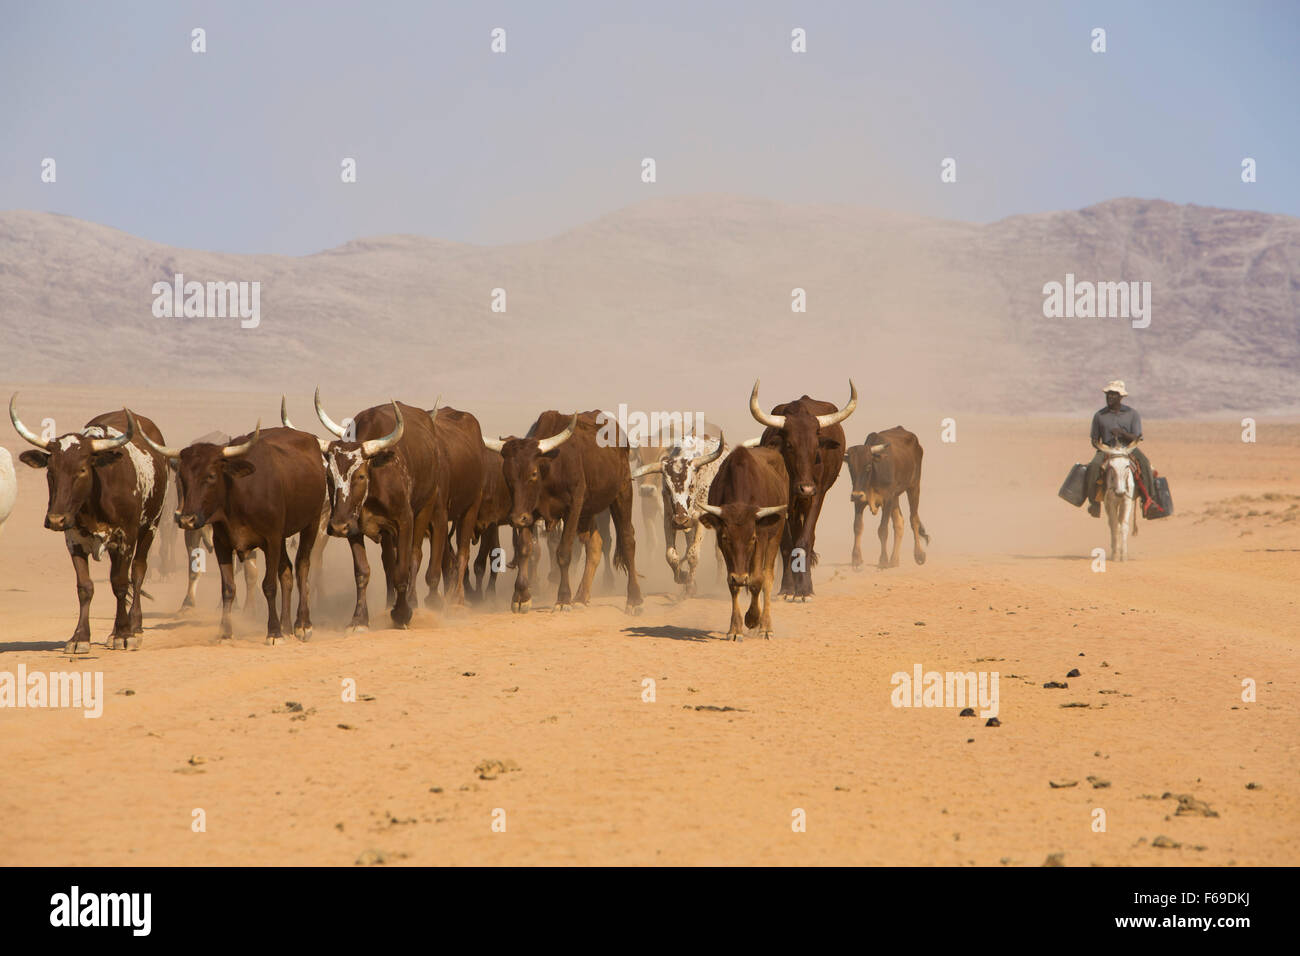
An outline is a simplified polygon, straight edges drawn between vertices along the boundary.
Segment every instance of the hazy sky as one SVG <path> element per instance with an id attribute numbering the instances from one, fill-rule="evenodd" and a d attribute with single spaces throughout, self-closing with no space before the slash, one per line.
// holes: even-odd
<path id="1" fill-rule="evenodd" d="M 641 2 L 399 3 L 64 3 L 0 0 L 0 209 L 34 209 L 69 214 L 172 245 L 236 252 L 310 253 L 364 235 L 406 232 L 489 244 L 543 237 L 642 199 L 684 193 L 746 194 L 788 201 L 865 204 L 978 222 L 1132 196 L 1300 215 L 1300 2 L 1022 3 Z M 340 183 L 342 158 L 357 159 L 358 183 Z M 957 184 L 938 180 L 943 157 L 957 159 Z M 1258 161 L 1258 183 L 1241 183 L 1242 157 Z M 656 159 L 658 183 L 640 182 L 642 157 Z M 1092 28 L 1106 28 L 1107 53 L 1090 52 Z M 506 29 L 507 53 L 490 52 L 492 28 Z M 39 181 L 44 157 L 57 160 L 57 183 Z M 206 29 L 207 53 L 190 52 L 193 27 Z M 806 29 L 808 52 L 790 51 L 794 27 Z"/>

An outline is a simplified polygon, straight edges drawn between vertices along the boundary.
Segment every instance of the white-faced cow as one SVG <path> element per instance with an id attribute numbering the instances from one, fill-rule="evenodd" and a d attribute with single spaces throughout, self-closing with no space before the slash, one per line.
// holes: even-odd
<path id="1" fill-rule="evenodd" d="M 720 435 L 716 438 L 685 436 L 680 443 L 666 450 L 658 459 L 642 466 L 631 474 L 634 481 L 644 476 L 658 475 L 661 480 L 664 538 L 666 543 L 665 556 L 684 597 L 695 593 L 695 578 L 702 535 L 700 519 L 713 479 L 730 449 Z M 686 546 L 684 555 L 677 552 L 676 539 L 679 532 L 685 536 Z"/>
<path id="2" fill-rule="evenodd" d="M 0 447 L 0 532 L 2 532 L 5 523 L 11 514 L 15 503 L 17 491 L 17 482 L 11 456 L 8 450 Z"/>
<path id="3" fill-rule="evenodd" d="M 245 559 L 256 548 L 266 556 L 262 589 L 267 602 L 267 645 L 282 643 L 282 623 L 288 620 L 295 571 L 299 597 L 293 632 L 299 640 L 309 640 L 313 631 L 310 615 L 310 566 L 326 495 L 326 478 L 317 438 L 292 428 L 261 428 L 260 421 L 253 433 L 235 437 L 228 444 L 198 443 L 174 449 L 150 441 L 155 451 L 175 462 L 178 487 L 177 524 L 188 533 L 210 525 L 222 582 L 222 611 L 219 639 L 232 638 L 230 613 L 235 594 L 233 554 Z M 286 540 L 295 534 L 300 537 L 296 561 L 290 562 Z"/>
<path id="4" fill-rule="evenodd" d="M 164 440 L 154 422 L 125 409 L 96 416 L 81 429 L 46 441 L 27 428 L 16 414 L 16 392 L 10 403 L 10 418 L 19 435 L 38 449 L 23 452 L 19 460 L 33 468 L 46 470 L 49 495 L 44 527 L 64 534 L 75 572 L 80 611 L 78 622 L 64 651 L 77 654 L 90 652 L 89 610 L 94 591 L 88 559 L 99 560 L 106 549 L 110 560 L 110 582 L 117 604 L 110 644 L 111 649 L 139 649 L 142 638 L 141 586 L 147 569 L 147 556 L 157 528 L 167 482 L 166 460 L 147 446 L 150 439 Z"/>
<path id="5" fill-rule="evenodd" d="M 884 431 L 870 433 L 863 444 L 850 447 L 845 455 L 852 483 L 851 499 L 855 507 L 852 567 L 859 571 L 863 564 L 861 545 L 864 509 L 869 507 L 873 515 L 881 513 L 878 534 L 880 542 L 879 569 L 898 567 L 903 523 L 899 498 L 906 491 L 914 543 L 914 558 L 917 564 L 925 564 L 926 556 L 920 541 L 930 542 L 930 538 L 919 516 L 923 450 L 916 436 L 899 425 Z M 886 551 L 891 520 L 894 532 L 892 556 Z"/>
<path id="6" fill-rule="evenodd" d="M 815 400 L 806 395 L 794 401 L 775 406 L 770 413 L 764 413 L 758 403 L 759 383 L 756 379 L 750 399 L 750 411 L 757 422 L 767 426 L 761 436 L 762 445 L 780 450 L 789 476 L 789 508 L 782 541 L 783 572 L 780 593 L 788 599 L 807 601 L 813 597 L 812 569 L 818 562 L 814 547 L 816 526 L 825 496 L 839 475 L 847 445 L 841 423 L 854 412 L 858 400 L 855 386 L 850 379 L 850 399 L 842 411 L 830 402 Z"/>
<path id="7" fill-rule="evenodd" d="M 789 479 L 780 449 L 742 446 L 732 451 L 723 461 L 709 490 L 709 501 L 702 505 L 701 522 L 716 531 L 727 569 L 727 579 L 732 598 L 732 613 L 727 635 L 732 640 L 742 639 L 743 627 L 759 628 L 762 638 L 772 637 L 771 595 L 776 557 L 779 551 L 789 499 Z M 743 588 L 750 592 L 750 605 L 742 621 L 738 599 Z M 762 598 L 761 615 L 759 608 L 760 594 Z"/>

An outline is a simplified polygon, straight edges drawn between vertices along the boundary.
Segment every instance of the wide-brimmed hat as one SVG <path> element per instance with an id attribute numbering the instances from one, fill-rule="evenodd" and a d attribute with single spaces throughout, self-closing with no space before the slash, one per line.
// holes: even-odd
<path id="1" fill-rule="evenodd" d="M 1107 384 L 1103 390 L 1105 392 L 1109 392 L 1113 391 L 1118 392 L 1121 397 L 1126 397 L 1128 394 L 1125 387 L 1125 383 L 1121 380 L 1113 380 Z"/>

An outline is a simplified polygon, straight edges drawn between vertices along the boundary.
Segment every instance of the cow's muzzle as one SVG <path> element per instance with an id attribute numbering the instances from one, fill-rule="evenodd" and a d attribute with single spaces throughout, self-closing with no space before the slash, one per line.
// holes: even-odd
<path id="1" fill-rule="evenodd" d="M 70 515 L 66 514 L 47 513 L 45 518 L 44 525 L 47 529 L 57 531 L 65 531 L 72 527 L 72 520 Z"/>
<path id="2" fill-rule="evenodd" d="M 805 498 L 813 497 L 817 489 L 816 485 L 812 483 L 802 483 L 796 486 L 796 491 L 799 496 Z"/>
<path id="3" fill-rule="evenodd" d="M 849 499 L 854 502 L 861 502 L 865 503 L 867 499 L 867 494 L 863 491 L 852 491 Z"/>
<path id="4" fill-rule="evenodd" d="M 355 531 L 357 526 L 355 522 L 349 521 L 331 521 L 328 526 L 328 531 L 329 535 L 337 537 L 348 537 Z"/>
<path id="5" fill-rule="evenodd" d="M 728 580 L 731 585 L 738 587 L 747 587 L 749 580 L 749 573 L 729 573 Z"/>
<path id="6" fill-rule="evenodd" d="M 518 529 L 522 529 L 530 527 L 533 523 L 533 515 L 526 513 L 512 515 L 510 519 L 512 526 Z"/>

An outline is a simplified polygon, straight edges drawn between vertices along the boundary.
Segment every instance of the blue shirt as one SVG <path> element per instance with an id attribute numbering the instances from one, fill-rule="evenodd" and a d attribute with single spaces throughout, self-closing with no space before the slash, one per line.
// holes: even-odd
<path id="1" fill-rule="evenodd" d="M 1092 442 L 1100 442 L 1106 445 L 1113 446 L 1121 443 L 1121 439 L 1115 434 L 1116 427 L 1121 428 L 1139 437 L 1143 436 L 1140 417 L 1136 410 L 1122 404 L 1114 412 L 1108 407 L 1104 407 L 1095 414 L 1092 421 L 1090 438 Z"/>

